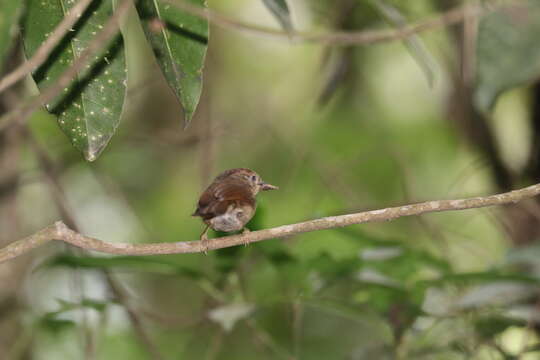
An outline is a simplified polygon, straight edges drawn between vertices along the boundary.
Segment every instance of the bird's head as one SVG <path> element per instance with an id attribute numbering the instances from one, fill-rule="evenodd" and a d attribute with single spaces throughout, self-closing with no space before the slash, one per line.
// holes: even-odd
<path id="1" fill-rule="evenodd" d="M 278 187 L 265 182 L 262 179 L 255 171 L 245 168 L 237 168 L 228 170 L 218 176 L 217 180 L 225 180 L 238 181 L 247 184 L 250 188 L 255 196 L 259 191 L 276 190 L 278 189 Z"/>

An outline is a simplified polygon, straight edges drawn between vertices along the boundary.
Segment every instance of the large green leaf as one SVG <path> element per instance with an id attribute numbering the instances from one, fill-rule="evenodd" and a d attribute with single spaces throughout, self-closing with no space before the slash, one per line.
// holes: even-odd
<path id="1" fill-rule="evenodd" d="M 169 85 L 175 93 L 184 109 L 184 125 L 189 124 L 200 98 L 202 87 L 202 74 L 208 39 L 208 22 L 202 18 L 188 14 L 169 4 L 155 0 L 138 0 L 137 9 L 142 20 L 144 29 L 162 71 Z M 205 6 L 205 0 L 190 0 L 190 2 L 201 7 Z"/>
<path id="2" fill-rule="evenodd" d="M 493 107 L 498 96 L 504 91 L 517 86 L 528 83 L 540 77 L 540 43 L 537 37 L 540 32 L 540 0 L 528 0 L 515 7 L 494 12 L 484 17 L 480 22 L 477 45 L 477 82 L 474 96 L 475 104 L 481 111 L 488 111 Z"/>
<path id="3" fill-rule="evenodd" d="M 60 95 L 46 106 L 47 110 L 57 116 L 59 124 L 74 146 L 82 152 L 87 160 L 94 161 L 112 137 L 118 125 L 122 111 L 126 89 L 127 74 L 121 38 L 118 34 L 110 44 L 105 44 L 102 52 L 78 74 L 77 79 Z M 111 0 L 95 0 L 74 27 L 61 42 L 45 64 L 34 72 L 33 76 L 39 88 L 43 89 L 57 81 L 58 77 L 77 59 L 113 12 L 113 4 Z M 32 56 L 43 41 L 54 29 L 66 13 L 75 4 L 74 0 L 28 0 L 28 11 L 24 25 L 24 45 L 27 56 Z"/>
<path id="4" fill-rule="evenodd" d="M 0 68 L 1 70 L 6 59 L 7 53 L 11 47 L 13 38 L 15 33 L 16 27 L 23 4 L 23 2 L 19 0 L 1 0 L 0 3 Z"/>
<path id="5" fill-rule="evenodd" d="M 286 0 L 262 0 L 264 4 L 276 18 L 285 31 L 290 32 L 294 29 L 293 28 L 289 8 L 287 4 Z"/>

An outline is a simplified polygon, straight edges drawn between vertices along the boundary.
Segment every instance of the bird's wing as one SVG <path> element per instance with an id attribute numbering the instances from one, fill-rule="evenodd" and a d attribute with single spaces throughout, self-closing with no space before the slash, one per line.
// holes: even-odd
<path id="1" fill-rule="evenodd" d="M 199 200 L 194 216 L 200 216 L 204 219 L 208 219 L 225 213 L 231 205 L 236 206 L 250 205 L 254 207 L 255 205 L 255 200 L 249 188 L 242 184 L 235 184 L 227 183 L 209 187 L 203 194 Z"/>

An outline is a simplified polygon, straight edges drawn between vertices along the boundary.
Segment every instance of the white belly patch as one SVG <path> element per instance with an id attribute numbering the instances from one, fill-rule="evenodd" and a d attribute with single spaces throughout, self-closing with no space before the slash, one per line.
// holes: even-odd
<path id="1" fill-rule="evenodd" d="M 237 231 L 243 229 L 244 224 L 239 218 L 237 212 L 230 212 L 213 218 L 210 220 L 210 224 L 213 229 L 219 231 L 228 232 Z"/>

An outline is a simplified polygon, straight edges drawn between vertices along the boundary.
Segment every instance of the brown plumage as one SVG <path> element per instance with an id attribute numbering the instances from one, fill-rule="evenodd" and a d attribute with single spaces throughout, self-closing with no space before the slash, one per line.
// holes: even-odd
<path id="1" fill-rule="evenodd" d="M 203 193 L 200 198 L 193 216 L 199 216 L 207 226 L 201 237 L 203 241 L 207 239 L 207 231 L 210 226 L 213 230 L 228 232 L 243 230 L 248 231 L 245 226 L 253 216 L 256 210 L 256 202 L 255 198 L 258 192 L 261 191 L 277 189 L 277 187 L 264 182 L 257 173 L 249 169 L 243 168 L 237 168 L 228 170 L 220 174 L 216 178 Z"/>

